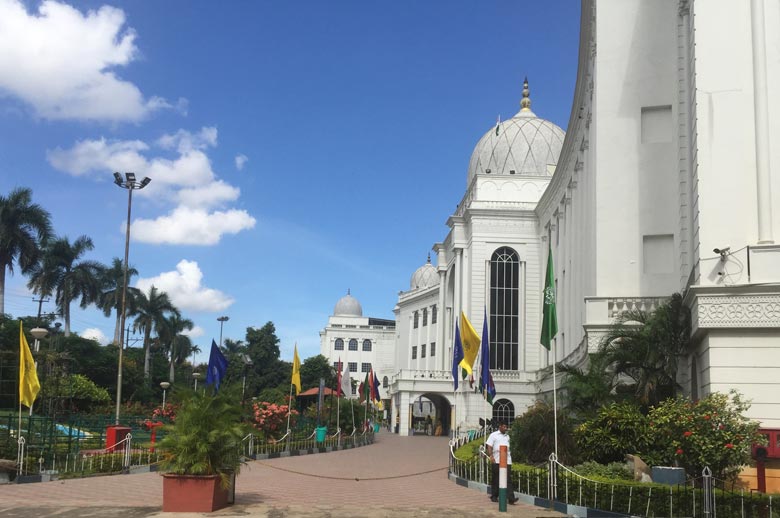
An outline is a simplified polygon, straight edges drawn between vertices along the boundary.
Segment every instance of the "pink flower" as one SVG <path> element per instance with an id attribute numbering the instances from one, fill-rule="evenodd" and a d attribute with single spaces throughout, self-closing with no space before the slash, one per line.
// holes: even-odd
<path id="1" fill-rule="evenodd" d="M 730 449 L 731 449 L 735 446 L 731 443 L 727 443 L 726 445 L 725 443 L 725 448 Z"/>
<path id="2" fill-rule="evenodd" d="M 685 431 L 683 435 L 685 436 L 683 437 L 688 437 L 692 435 L 693 432 L 689 431 Z"/>
<path id="3" fill-rule="evenodd" d="M 684 453 L 683 449 L 679 448 L 676 451 L 676 455 L 682 455 Z"/>

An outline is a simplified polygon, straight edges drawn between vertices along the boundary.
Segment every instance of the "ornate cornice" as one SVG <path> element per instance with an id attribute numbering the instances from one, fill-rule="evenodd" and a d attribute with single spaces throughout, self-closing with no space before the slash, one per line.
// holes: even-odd
<path id="1" fill-rule="evenodd" d="M 744 328 L 748 327 L 771 328 L 780 328 L 780 294 L 768 294 L 766 295 L 734 295 L 712 296 L 700 296 L 696 298 L 696 306 L 695 311 L 697 328 Z"/>

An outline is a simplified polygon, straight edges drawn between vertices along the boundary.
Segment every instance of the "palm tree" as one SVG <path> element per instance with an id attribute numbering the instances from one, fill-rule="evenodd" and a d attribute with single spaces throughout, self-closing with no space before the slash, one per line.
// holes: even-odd
<path id="1" fill-rule="evenodd" d="M 180 314 L 173 314 L 163 320 L 162 325 L 157 330 L 161 345 L 168 354 L 170 367 L 169 376 L 169 380 L 172 384 L 174 380 L 174 365 L 181 363 L 180 351 L 185 349 L 188 353 L 192 347 L 191 342 L 188 336 L 181 333 L 194 329 L 194 324 L 191 319 L 182 318 Z"/>
<path id="2" fill-rule="evenodd" d="M 86 236 L 80 236 L 71 244 L 67 237 L 57 238 L 46 242 L 41 259 L 33 269 L 28 285 L 37 294 L 44 295 L 54 291 L 57 308 L 65 322 L 64 333 L 66 337 L 70 336 L 70 305 L 72 301 L 80 298 L 80 307 L 85 308 L 90 304 L 97 301 L 100 293 L 100 285 L 105 266 L 97 261 L 85 260 L 78 261 L 85 252 L 92 250 L 94 246 L 92 240 Z"/>
<path id="3" fill-rule="evenodd" d="M 141 292 L 137 298 L 134 314 L 136 316 L 133 325 L 133 331 L 142 331 L 144 336 L 143 344 L 145 353 L 144 358 L 144 377 L 148 379 L 150 374 L 150 357 L 151 335 L 153 331 L 157 331 L 165 326 L 165 318 L 169 315 L 176 315 L 180 316 L 180 312 L 172 303 L 166 293 L 159 291 L 155 286 L 151 286 L 148 294 Z"/>
<path id="4" fill-rule="evenodd" d="M 671 397 L 680 386 L 677 380 L 677 371 L 680 360 L 688 349 L 690 337 L 690 314 L 683 302 L 681 294 L 674 294 L 670 299 L 651 313 L 639 310 L 628 311 L 621 314 L 610 328 L 600 346 L 600 351 L 604 356 L 606 363 L 618 377 L 622 376 L 631 379 L 634 395 L 641 404 L 648 406 L 654 405 L 667 397 Z"/>
<path id="5" fill-rule="evenodd" d="M 121 314 L 122 306 L 122 297 L 124 281 L 124 264 L 122 260 L 118 258 L 113 258 L 111 266 L 105 269 L 103 277 L 101 281 L 102 289 L 98 305 L 106 317 L 110 317 L 112 312 L 116 310 L 116 319 L 113 343 L 118 344 L 120 339 Z M 127 286 L 127 292 L 126 311 L 129 316 L 134 313 L 133 306 L 135 299 L 140 292 L 137 288 Z M 130 265 L 127 272 L 128 278 L 128 284 L 132 277 L 138 274 L 138 271 Z"/>
<path id="6" fill-rule="evenodd" d="M 27 188 L 17 188 L 10 193 L 8 197 L 0 196 L 0 315 L 4 314 L 4 298 L 6 270 L 13 274 L 13 267 L 14 263 L 18 264 L 22 273 L 26 275 L 37 262 L 40 252 L 40 243 L 48 238 L 52 233 L 50 214 L 39 205 L 31 203 L 32 191 Z"/>

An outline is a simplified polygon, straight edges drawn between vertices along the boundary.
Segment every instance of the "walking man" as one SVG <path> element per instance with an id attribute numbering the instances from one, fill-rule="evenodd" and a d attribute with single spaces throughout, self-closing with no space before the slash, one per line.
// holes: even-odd
<path id="1" fill-rule="evenodd" d="M 499 472 L 500 452 L 501 446 L 507 446 L 507 467 L 508 473 L 511 473 L 511 462 L 510 439 L 508 433 L 508 427 L 505 420 L 500 420 L 498 430 L 491 433 L 486 442 L 487 453 L 491 460 L 492 471 L 491 492 L 490 498 L 492 502 L 498 502 L 499 486 Z M 514 505 L 517 499 L 511 486 L 511 477 L 507 476 L 507 480 L 510 487 L 507 487 L 507 495 L 508 503 Z"/>

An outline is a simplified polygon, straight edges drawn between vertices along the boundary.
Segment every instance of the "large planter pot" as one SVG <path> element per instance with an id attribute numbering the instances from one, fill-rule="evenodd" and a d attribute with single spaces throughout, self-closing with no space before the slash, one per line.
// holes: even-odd
<path id="1" fill-rule="evenodd" d="M 211 512 L 226 507 L 228 503 L 228 496 L 229 490 L 222 487 L 221 480 L 218 475 L 206 476 L 180 475 L 167 473 L 163 475 L 163 512 Z"/>

